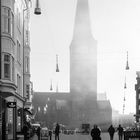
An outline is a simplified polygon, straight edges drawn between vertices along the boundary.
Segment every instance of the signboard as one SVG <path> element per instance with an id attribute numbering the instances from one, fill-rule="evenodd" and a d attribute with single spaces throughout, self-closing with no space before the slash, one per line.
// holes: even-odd
<path id="1" fill-rule="evenodd" d="M 16 108 L 16 102 L 7 102 L 7 107 L 10 108 Z"/>
<path id="2" fill-rule="evenodd" d="M 129 138 L 140 138 L 140 131 L 135 131 L 137 130 L 133 131 L 124 131 L 124 140 L 129 140 Z"/>

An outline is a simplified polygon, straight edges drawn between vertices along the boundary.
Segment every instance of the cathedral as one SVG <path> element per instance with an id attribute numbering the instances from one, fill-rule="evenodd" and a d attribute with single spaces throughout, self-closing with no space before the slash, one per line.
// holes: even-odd
<path id="1" fill-rule="evenodd" d="M 34 110 L 36 110 L 36 122 L 40 117 L 39 111 L 42 107 L 44 117 L 42 121 L 46 121 L 46 125 L 51 126 L 54 122 L 58 122 L 70 128 L 75 128 L 80 127 L 81 124 L 88 123 L 92 125 L 97 124 L 103 127 L 107 124 L 111 124 L 112 118 L 112 111 L 109 99 L 108 100 L 97 101 L 97 41 L 93 38 L 91 30 L 88 0 L 77 0 L 77 7 L 76 11 L 74 28 L 73 33 L 73 37 L 70 46 L 70 93 L 64 93 L 56 92 L 58 93 L 50 92 L 34 92 L 33 102 Z M 44 109 L 47 105 L 46 112 L 44 112 Z"/>

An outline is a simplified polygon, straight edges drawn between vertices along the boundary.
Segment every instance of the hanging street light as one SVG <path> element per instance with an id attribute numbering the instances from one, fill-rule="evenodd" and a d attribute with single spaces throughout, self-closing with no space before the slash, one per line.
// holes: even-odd
<path id="1" fill-rule="evenodd" d="M 50 90 L 52 91 L 53 90 L 52 85 L 52 79 L 51 81 Z"/>
<path id="2" fill-rule="evenodd" d="M 126 89 L 127 88 L 126 83 L 126 75 L 125 78 L 124 89 Z"/>
<path id="3" fill-rule="evenodd" d="M 56 55 L 56 72 L 59 72 L 58 61 L 58 55 Z"/>
<path id="4" fill-rule="evenodd" d="M 39 15 L 41 14 L 41 10 L 39 0 L 36 0 L 36 4 L 34 12 L 34 14 Z"/>
<path id="5" fill-rule="evenodd" d="M 127 53 L 127 59 L 126 66 L 126 70 L 129 70 L 128 58 L 128 50 Z"/>

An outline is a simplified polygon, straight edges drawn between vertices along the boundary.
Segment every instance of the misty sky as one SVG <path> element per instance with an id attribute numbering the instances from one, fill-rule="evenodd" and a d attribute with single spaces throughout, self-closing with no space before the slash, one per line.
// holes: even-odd
<path id="1" fill-rule="evenodd" d="M 89 0 L 90 13 L 92 33 L 94 38 L 98 43 L 97 48 L 98 46 L 98 93 L 106 92 L 108 98 L 111 102 L 112 107 L 118 110 L 122 113 L 123 105 L 123 99 L 124 93 L 126 94 L 125 113 L 135 112 L 135 93 L 136 75 L 136 71 L 140 71 L 140 0 Z M 30 36 L 31 48 L 31 79 L 33 83 L 34 87 L 34 91 L 50 91 L 50 81 L 52 80 L 53 87 L 53 91 L 56 91 L 56 85 L 58 85 L 59 91 L 69 91 L 69 47 L 72 39 L 75 14 L 77 0 L 40 0 L 40 3 L 42 11 L 42 15 L 38 16 L 33 14 L 34 10 L 35 1 L 33 1 L 32 5 L 30 21 L 30 30 L 31 38 Z M 55 66 L 56 54 L 58 54 L 60 72 L 58 73 L 55 72 Z M 128 60 L 129 62 L 130 70 L 126 73 L 125 69 L 127 56 L 127 50 L 129 55 Z M 127 88 L 128 89 L 124 90 L 125 75 L 126 79 Z"/>

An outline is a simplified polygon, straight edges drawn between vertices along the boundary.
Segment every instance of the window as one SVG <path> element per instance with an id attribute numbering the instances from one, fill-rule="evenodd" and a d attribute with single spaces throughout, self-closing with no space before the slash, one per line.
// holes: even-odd
<path id="1" fill-rule="evenodd" d="M 25 72 L 29 72 L 29 57 L 25 57 Z"/>
<path id="2" fill-rule="evenodd" d="M 30 91 L 30 86 L 28 85 L 26 85 L 26 98 L 29 99 Z"/>
<path id="3" fill-rule="evenodd" d="M 4 8 L 4 32 L 9 33 L 10 33 L 10 9 L 8 8 Z"/>
<path id="4" fill-rule="evenodd" d="M 21 60 L 20 61 L 21 57 L 21 47 L 19 41 L 17 39 L 17 59 L 19 63 Z"/>
<path id="5" fill-rule="evenodd" d="M 11 15 L 11 36 L 14 37 L 14 16 L 12 12 Z"/>
<path id="6" fill-rule="evenodd" d="M 13 13 L 12 13 L 10 8 L 6 7 L 3 7 L 2 12 L 2 32 L 10 34 L 13 38 L 14 35 L 14 17 Z"/>
<path id="7" fill-rule="evenodd" d="M 8 54 L 4 54 L 4 78 L 6 79 L 10 79 L 10 55 Z"/>
<path id="8" fill-rule="evenodd" d="M 17 25 L 20 31 L 21 24 L 21 20 L 20 17 L 21 19 L 21 15 L 19 9 L 19 8 L 17 8 Z"/>
<path id="9" fill-rule="evenodd" d="M 12 80 L 14 83 L 15 80 L 15 76 L 14 78 L 15 74 L 15 67 L 14 62 L 14 58 L 12 56 Z"/>
<path id="10" fill-rule="evenodd" d="M 30 31 L 26 30 L 25 35 L 25 44 L 28 45 L 29 45 L 30 38 L 29 37 L 29 32 Z"/>

